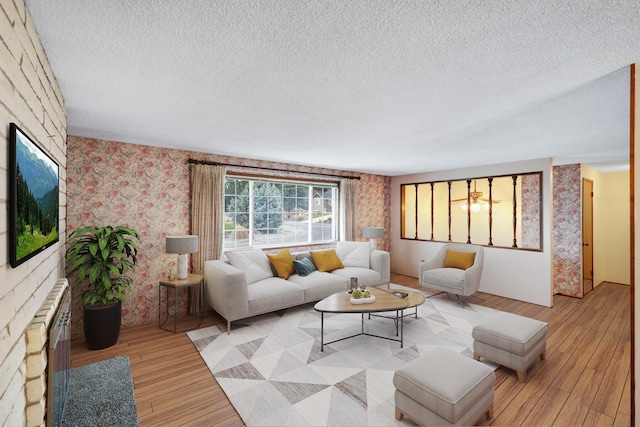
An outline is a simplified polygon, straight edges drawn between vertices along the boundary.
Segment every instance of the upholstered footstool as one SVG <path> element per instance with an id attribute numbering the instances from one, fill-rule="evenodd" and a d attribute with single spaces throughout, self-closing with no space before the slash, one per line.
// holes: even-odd
<path id="1" fill-rule="evenodd" d="M 521 382 L 526 382 L 526 376 L 527 370 L 538 358 L 545 359 L 547 323 L 533 319 L 505 312 L 501 312 L 489 318 L 482 323 L 474 327 L 472 331 L 474 354 L 476 361 L 483 357 L 490 360 L 515 370 Z"/>
<path id="2" fill-rule="evenodd" d="M 485 414 L 489 420 L 492 416 L 493 408 L 495 373 L 492 369 L 470 358 L 445 348 L 436 348 L 414 360 L 395 372 L 393 382 L 395 389 L 395 419 L 400 420 L 405 416 L 420 425 L 431 426 L 454 425 L 475 425 Z"/>

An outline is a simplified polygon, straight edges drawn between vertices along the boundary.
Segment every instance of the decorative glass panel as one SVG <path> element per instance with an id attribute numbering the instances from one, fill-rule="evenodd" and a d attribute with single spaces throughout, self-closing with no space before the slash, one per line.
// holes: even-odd
<path id="1" fill-rule="evenodd" d="M 542 197 L 542 172 L 529 173 L 492 177 L 483 177 L 437 182 L 402 184 L 401 189 L 401 238 L 408 239 L 463 243 L 542 251 Z"/>

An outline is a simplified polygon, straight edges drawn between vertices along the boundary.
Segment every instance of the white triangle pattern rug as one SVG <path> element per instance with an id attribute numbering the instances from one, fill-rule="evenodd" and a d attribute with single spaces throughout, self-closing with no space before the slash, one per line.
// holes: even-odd
<path id="1" fill-rule="evenodd" d="M 427 299 L 418 309 L 418 317 L 406 317 L 404 325 L 404 348 L 397 342 L 369 336 L 360 336 L 324 346 L 324 352 L 320 351 L 320 314 L 309 304 L 235 322 L 230 335 L 226 335 L 226 323 L 189 332 L 188 335 L 220 385 L 247 426 L 331 425 L 336 426 L 368 425 L 373 426 L 414 425 L 405 418 L 400 423 L 394 419 L 394 397 L 393 374 L 397 369 L 434 347 L 447 347 L 468 357 L 473 357 L 472 327 L 497 311 L 492 309 L 466 302 L 462 308 L 454 298 L 442 294 Z M 357 314 L 325 314 L 325 342 L 359 333 L 361 326 L 361 316 Z M 394 320 L 377 317 L 365 320 L 365 332 L 396 338 Z M 495 369 L 496 365 L 481 359 L 484 363 Z M 404 288 L 393 284 L 396 289 Z"/>

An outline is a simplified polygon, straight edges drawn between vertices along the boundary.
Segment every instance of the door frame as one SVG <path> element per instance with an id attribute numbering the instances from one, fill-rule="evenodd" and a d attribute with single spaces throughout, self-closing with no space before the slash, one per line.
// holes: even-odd
<path id="1" fill-rule="evenodd" d="M 582 177 L 582 207 L 581 218 L 582 250 L 582 296 L 594 289 L 594 256 L 593 233 L 594 229 L 593 222 L 593 216 L 594 180 Z M 584 280 L 590 276 L 592 283 L 592 287 L 585 292 L 584 285 Z M 587 275 L 585 268 L 590 265 L 590 268 Z M 588 214 L 589 221 L 584 221 Z M 589 256 L 588 258 L 584 256 L 586 251 Z M 584 250 L 587 246 L 590 250 Z M 589 233 L 584 233 L 586 229 Z"/>

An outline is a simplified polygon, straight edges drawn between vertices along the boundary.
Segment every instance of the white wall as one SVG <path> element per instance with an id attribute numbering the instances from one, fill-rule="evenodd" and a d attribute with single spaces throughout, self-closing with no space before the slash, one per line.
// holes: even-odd
<path id="1" fill-rule="evenodd" d="M 630 172 L 620 172 L 618 173 L 607 173 L 603 174 L 604 183 L 602 200 L 603 208 L 603 225 L 602 252 L 601 256 L 604 267 L 603 281 L 611 282 L 629 285 L 631 281 L 630 272 Z"/>
<path id="2" fill-rule="evenodd" d="M 66 222 L 66 114 L 63 98 L 23 0 L 1 0 L 0 6 L 0 220 L 0 426 L 25 426 L 26 391 L 25 365 L 26 345 L 25 330 L 58 280 L 64 276 L 64 249 Z M 9 266 L 7 204 L 8 150 L 7 139 L 10 122 L 14 122 L 46 151 L 60 166 L 60 242 L 14 269 Z M 45 410 L 42 404 L 32 406 L 37 410 Z"/>
<path id="3" fill-rule="evenodd" d="M 433 257 L 443 243 L 406 240 L 400 239 L 401 209 L 401 201 L 400 184 L 468 178 L 543 171 L 542 185 L 543 251 L 539 252 L 490 247 L 485 247 L 485 260 L 480 291 L 550 307 L 552 306 L 551 265 L 552 256 L 551 239 L 551 159 L 538 160 L 477 167 L 392 177 L 391 184 L 391 272 L 417 277 L 420 260 Z"/>

